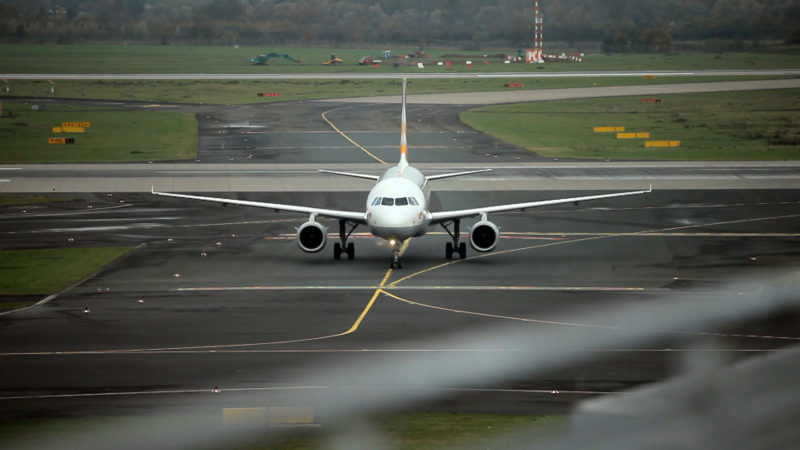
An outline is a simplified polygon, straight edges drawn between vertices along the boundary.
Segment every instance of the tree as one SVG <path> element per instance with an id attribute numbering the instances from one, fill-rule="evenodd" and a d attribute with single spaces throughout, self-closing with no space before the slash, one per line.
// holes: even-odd
<path id="1" fill-rule="evenodd" d="M 619 30 L 614 30 L 606 35 L 602 42 L 602 49 L 604 53 L 627 53 L 630 49 L 630 42 L 626 34 Z"/>

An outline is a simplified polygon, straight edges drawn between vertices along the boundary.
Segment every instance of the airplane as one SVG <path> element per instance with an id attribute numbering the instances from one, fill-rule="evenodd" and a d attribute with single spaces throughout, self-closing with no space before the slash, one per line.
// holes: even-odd
<path id="1" fill-rule="evenodd" d="M 488 219 L 488 214 L 543 206 L 650 193 L 652 189 L 616 193 L 498 205 L 447 211 L 430 211 L 430 182 L 447 178 L 490 171 L 492 169 L 482 169 L 426 176 L 408 163 L 406 107 L 406 78 L 402 79 L 401 127 L 399 163 L 379 175 L 323 170 L 317 172 L 374 180 L 375 184 L 367 196 L 366 211 L 347 211 L 312 207 L 159 192 L 151 189 L 152 194 L 161 196 L 255 207 L 307 214 L 309 220 L 296 228 L 297 243 L 301 250 L 310 253 L 320 252 L 326 245 L 328 228 L 316 220 L 319 216 L 339 220 L 339 241 L 334 243 L 333 252 L 334 259 L 340 259 L 344 253 L 350 260 L 355 257 L 354 244 L 348 240 L 354 230 L 361 225 L 368 227 L 372 235 L 387 240 L 392 249 L 390 264 L 391 269 L 400 269 L 402 265 L 400 251 L 404 242 L 413 237 L 424 236 L 431 226 L 441 225 L 452 239 L 445 245 L 445 256 L 449 261 L 456 253 L 460 259 L 466 258 L 466 243 L 460 240 L 460 220 L 475 217 L 480 218 L 469 230 L 469 241 L 472 248 L 479 252 L 489 252 L 495 248 L 499 237 L 499 227 Z"/>

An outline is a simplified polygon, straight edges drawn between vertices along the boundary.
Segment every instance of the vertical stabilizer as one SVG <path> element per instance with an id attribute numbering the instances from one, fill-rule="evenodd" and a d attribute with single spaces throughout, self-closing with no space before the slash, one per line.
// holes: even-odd
<path id="1" fill-rule="evenodd" d="M 407 155 L 407 130 L 406 107 L 406 87 L 407 81 L 405 77 L 402 80 L 402 102 L 401 125 L 400 155 L 400 160 L 398 164 L 401 168 L 408 166 Z"/>

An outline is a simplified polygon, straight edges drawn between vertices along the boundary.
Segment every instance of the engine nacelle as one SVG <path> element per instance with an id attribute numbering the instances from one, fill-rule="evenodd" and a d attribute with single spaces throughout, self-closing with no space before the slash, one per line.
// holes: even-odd
<path id="1" fill-rule="evenodd" d="M 488 252 L 494 249 L 497 243 L 499 236 L 499 228 L 493 223 L 487 220 L 482 220 L 474 225 L 471 229 L 470 234 L 470 244 L 472 248 L 479 252 Z"/>
<path id="2" fill-rule="evenodd" d="M 314 253 L 319 252 L 325 247 L 327 238 L 327 229 L 317 221 L 310 221 L 301 225 L 297 230 L 297 241 L 298 245 L 303 252 Z"/>

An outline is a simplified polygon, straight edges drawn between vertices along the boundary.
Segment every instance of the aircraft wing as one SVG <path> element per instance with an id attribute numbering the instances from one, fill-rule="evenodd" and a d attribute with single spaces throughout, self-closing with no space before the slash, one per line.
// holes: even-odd
<path id="1" fill-rule="evenodd" d="M 476 170 L 473 170 L 460 172 L 440 174 L 436 175 L 431 175 L 425 177 L 428 181 L 454 177 L 471 174 L 485 172 L 493 170 L 491 169 L 480 169 Z"/>
<path id="2" fill-rule="evenodd" d="M 336 171 L 320 169 L 317 172 L 333 174 L 352 177 L 368 179 L 377 181 L 380 177 L 377 175 L 373 175 L 357 173 L 347 172 Z"/>
<path id="3" fill-rule="evenodd" d="M 256 207 L 260 208 L 271 209 L 278 211 L 286 211 L 307 214 L 315 214 L 336 219 L 343 219 L 360 224 L 366 224 L 366 216 L 365 212 L 360 212 L 336 210 L 301 206 L 241 200 L 191 195 L 178 194 L 159 192 L 151 190 L 152 194 L 161 196 L 213 202 L 217 203 Z"/>
<path id="4" fill-rule="evenodd" d="M 625 196 L 642 194 L 652 192 L 652 184 L 648 190 L 644 190 L 624 192 L 578 197 L 559 199 L 499 205 L 469 209 L 448 211 L 434 212 L 431 213 L 431 224 L 437 224 L 451 220 L 477 216 L 483 214 L 525 209 L 558 204 L 579 202 L 584 201 Z"/>

